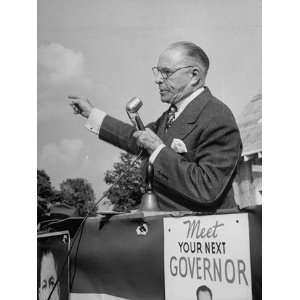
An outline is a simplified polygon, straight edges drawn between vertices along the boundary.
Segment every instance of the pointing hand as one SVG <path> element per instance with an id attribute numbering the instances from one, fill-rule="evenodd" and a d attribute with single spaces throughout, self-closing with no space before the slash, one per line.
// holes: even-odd
<path id="1" fill-rule="evenodd" d="M 74 114 L 79 114 L 86 118 L 88 118 L 91 112 L 91 111 L 94 107 L 94 106 L 86 97 L 86 99 L 76 96 L 68 96 L 68 98 L 72 100 L 70 104 L 70 105 L 73 109 Z"/>

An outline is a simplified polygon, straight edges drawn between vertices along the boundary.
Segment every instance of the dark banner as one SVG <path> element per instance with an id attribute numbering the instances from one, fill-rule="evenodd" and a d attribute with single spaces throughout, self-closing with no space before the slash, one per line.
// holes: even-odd
<path id="1" fill-rule="evenodd" d="M 173 215 L 166 215 L 146 216 L 133 214 L 125 216 L 113 216 L 108 220 L 100 217 L 87 219 L 83 229 L 78 247 L 79 237 L 75 242 L 70 261 L 70 274 L 73 279 L 71 287 L 71 299 L 123 299 L 142 300 L 165 299 L 164 240 L 164 219 Z M 239 279 L 247 280 L 247 284 L 251 283 L 252 299 L 257 300 L 261 299 L 261 206 L 256 209 L 245 214 L 247 218 L 245 224 L 249 225 L 249 230 L 240 230 L 235 236 L 233 231 L 229 237 L 216 242 L 215 246 L 221 250 L 225 247 L 225 254 L 216 253 L 225 257 L 230 249 L 229 245 L 238 251 L 242 240 L 249 240 L 248 247 L 244 247 L 249 255 L 249 242 L 250 244 L 250 256 L 251 272 L 245 259 L 245 271 L 239 264 L 240 277 L 233 283 L 239 285 Z M 62 221 L 53 225 L 53 230 L 69 230 L 73 236 L 80 223 L 81 219 L 75 218 Z M 227 263 L 227 276 L 231 281 L 232 275 L 232 266 Z M 235 257 L 243 259 L 242 249 Z M 250 235 L 247 237 L 237 236 L 246 232 Z M 228 245 L 217 245 L 220 241 L 228 243 Z M 201 222 L 202 216 L 197 216 Z M 242 228 L 237 222 L 237 228 Z M 220 227 L 219 237 L 222 232 Z M 230 240 L 233 235 L 235 239 Z M 214 214 L 214 223 L 216 217 Z"/>

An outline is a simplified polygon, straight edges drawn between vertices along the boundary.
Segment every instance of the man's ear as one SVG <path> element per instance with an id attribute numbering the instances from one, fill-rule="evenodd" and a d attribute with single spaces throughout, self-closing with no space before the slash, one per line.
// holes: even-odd
<path id="1" fill-rule="evenodd" d="M 199 67 L 195 66 L 194 68 L 193 66 L 192 73 L 192 85 L 199 85 L 200 83 L 203 84 L 204 82 L 204 77 L 205 79 L 203 72 Z"/>

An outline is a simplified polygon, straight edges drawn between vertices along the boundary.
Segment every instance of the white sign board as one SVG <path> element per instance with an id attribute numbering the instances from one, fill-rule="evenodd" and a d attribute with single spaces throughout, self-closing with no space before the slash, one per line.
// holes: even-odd
<path id="1" fill-rule="evenodd" d="M 233 214 L 202 216 L 196 216 L 176 218 L 164 218 L 164 261 L 165 283 L 165 300 L 172 300 L 252 300 L 250 253 L 248 216 L 245 212 L 240 214 Z"/>

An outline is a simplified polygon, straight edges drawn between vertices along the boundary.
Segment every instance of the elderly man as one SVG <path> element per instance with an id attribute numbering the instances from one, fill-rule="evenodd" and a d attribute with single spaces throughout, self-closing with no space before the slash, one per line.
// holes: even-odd
<path id="1" fill-rule="evenodd" d="M 97 109 L 87 100 L 81 99 L 73 100 L 71 104 L 76 112 L 88 119 L 86 127 L 101 139 L 129 152 L 136 154 L 140 147 L 146 149 L 149 155 L 149 161 L 154 165 L 154 186 L 162 210 L 190 210 L 194 211 L 213 210 L 217 208 L 230 208 L 236 206 L 233 197 L 232 182 L 241 153 L 242 146 L 239 131 L 234 118 L 229 108 L 223 103 L 214 97 L 205 85 L 205 81 L 209 66 L 209 59 L 201 48 L 190 42 L 178 42 L 172 44 L 160 55 L 157 66 L 153 68 L 155 81 L 158 86 L 162 102 L 169 104 L 169 109 L 156 121 L 147 125 L 146 131 L 138 131 L 133 127 L 118 120 Z"/>

